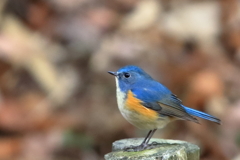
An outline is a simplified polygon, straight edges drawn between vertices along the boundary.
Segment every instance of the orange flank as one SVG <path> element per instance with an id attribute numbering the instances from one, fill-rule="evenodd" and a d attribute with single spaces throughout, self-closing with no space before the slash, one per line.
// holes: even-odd
<path id="1" fill-rule="evenodd" d="M 142 101 L 135 97 L 135 96 L 132 91 L 128 91 L 127 96 L 126 103 L 125 105 L 126 109 L 133 111 L 138 114 L 143 116 L 144 117 L 148 119 L 154 119 L 154 120 L 158 118 L 159 117 L 157 112 L 148 108 L 147 108 L 141 104 L 142 102 Z"/>

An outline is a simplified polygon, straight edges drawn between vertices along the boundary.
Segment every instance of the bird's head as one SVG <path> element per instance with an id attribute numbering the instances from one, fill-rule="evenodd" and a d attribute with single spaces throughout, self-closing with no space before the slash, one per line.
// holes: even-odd
<path id="1" fill-rule="evenodd" d="M 134 85 L 141 85 L 145 80 L 152 79 L 144 70 L 139 67 L 135 66 L 126 66 L 121 68 L 116 72 L 109 71 L 108 73 L 115 76 L 116 77 L 117 85 L 119 86 L 121 91 L 128 91 Z"/>

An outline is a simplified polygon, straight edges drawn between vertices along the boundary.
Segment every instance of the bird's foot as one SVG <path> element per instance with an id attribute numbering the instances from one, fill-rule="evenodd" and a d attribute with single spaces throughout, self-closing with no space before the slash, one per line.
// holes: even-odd
<path id="1" fill-rule="evenodd" d="M 141 151 L 147 149 L 148 145 L 149 144 L 142 143 L 142 144 L 138 146 L 134 146 L 132 145 L 128 147 L 124 148 L 124 151 L 133 152 Z"/>
<path id="2" fill-rule="evenodd" d="M 150 144 L 142 143 L 142 144 L 138 146 L 134 146 L 132 145 L 129 147 L 124 148 L 124 151 L 131 152 L 136 152 L 144 150 L 152 149 L 157 145 L 159 144 L 157 142 L 153 142 Z"/>

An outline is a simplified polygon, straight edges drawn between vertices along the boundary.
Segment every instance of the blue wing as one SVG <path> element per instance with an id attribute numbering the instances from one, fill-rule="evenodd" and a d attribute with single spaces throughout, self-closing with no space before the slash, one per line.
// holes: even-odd
<path id="1" fill-rule="evenodd" d="M 148 108 L 156 111 L 161 115 L 169 116 L 178 118 L 191 121 L 198 123 L 198 120 L 194 117 L 187 113 L 183 106 L 182 108 L 181 102 L 176 96 L 171 93 L 171 91 L 161 84 L 155 81 L 151 81 L 150 84 L 148 80 L 148 83 L 144 83 L 137 85 L 130 90 L 135 94 L 138 99 L 142 100 L 144 106 Z"/>
<path id="2" fill-rule="evenodd" d="M 170 90 L 160 83 L 156 81 L 153 80 L 149 83 L 150 82 L 138 84 L 131 89 L 131 91 L 135 94 L 137 98 L 142 100 L 144 106 L 148 108 L 156 111 L 161 115 L 171 116 L 174 117 L 199 123 L 197 119 L 192 116 L 195 116 L 208 120 L 215 122 L 220 124 L 220 120 L 215 117 L 199 111 L 183 106 L 181 100 L 176 97 Z"/>

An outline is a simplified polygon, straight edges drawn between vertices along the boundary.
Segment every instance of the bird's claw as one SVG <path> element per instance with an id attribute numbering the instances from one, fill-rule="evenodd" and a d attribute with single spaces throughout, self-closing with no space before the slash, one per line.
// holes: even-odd
<path id="1" fill-rule="evenodd" d="M 144 150 L 149 146 L 146 144 L 142 144 L 138 146 L 134 146 L 132 145 L 128 147 L 124 148 L 124 151 L 131 152 L 135 152 Z"/>
<path id="2" fill-rule="evenodd" d="M 159 146 L 159 143 L 154 141 L 155 142 L 153 142 L 150 144 L 142 143 L 141 145 L 137 146 L 130 145 L 129 147 L 124 148 L 124 151 L 131 152 L 136 152 L 148 149 L 152 149 L 156 147 L 158 144 Z"/>
<path id="3" fill-rule="evenodd" d="M 128 147 L 124 148 L 124 151 L 131 152 L 136 152 L 148 149 L 153 149 L 156 145 L 160 144 L 156 142 L 152 142 L 151 144 L 147 144 L 143 143 L 142 144 L 138 146 L 134 146 L 132 145 Z"/>

